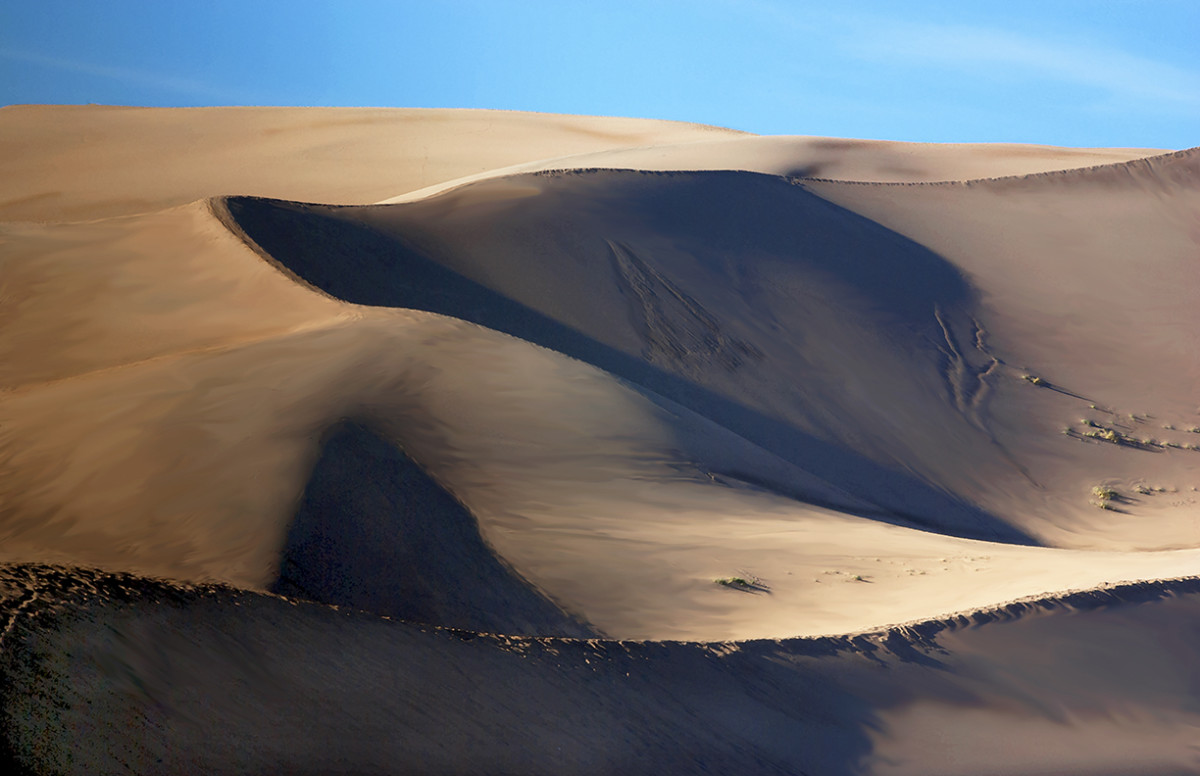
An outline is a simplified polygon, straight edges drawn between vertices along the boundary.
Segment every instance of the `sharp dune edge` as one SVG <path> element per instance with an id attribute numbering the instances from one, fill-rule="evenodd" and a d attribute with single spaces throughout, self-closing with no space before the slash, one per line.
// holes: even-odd
<path id="1" fill-rule="evenodd" d="M 148 109 L 18 106 L 0 109 L 0 721 L 6 773 L 471 773 L 1200 774 L 1200 347 L 1199 332 L 1200 151 L 907 144 L 748 134 L 669 122 L 497 112 L 312 109 Z"/>

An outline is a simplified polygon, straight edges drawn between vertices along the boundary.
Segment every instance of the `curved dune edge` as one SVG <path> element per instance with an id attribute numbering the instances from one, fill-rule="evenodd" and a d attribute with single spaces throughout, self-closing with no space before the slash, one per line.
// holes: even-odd
<path id="1" fill-rule="evenodd" d="M 587 153 L 519 164 L 442 182 L 373 203 L 381 205 L 417 201 L 486 180 L 532 173 L 596 170 L 638 170 L 650 172 L 753 172 L 790 178 L 828 182 L 905 184 L 961 183 L 1103 167 L 1178 153 L 1161 149 L 1087 149 L 1009 144 L 935 144 L 795 136 L 757 136 L 719 140 L 695 140 L 683 145 L 662 145 Z M 820 170 L 833 166 L 840 174 L 822 175 Z"/>
<path id="2" fill-rule="evenodd" d="M 0 763 L 15 773 L 325 772 L 334 767 L 372 773 L 481 772 L 636 774 L 696 772 L 698 764 L 728 772 L 871 774 L 1039 773 L 1048 765 L 1073 773 L 1188 772 L 1195 764 L 1194 735 L 1200 716 L 1187 705 L 1189 689 L 1177 679 L 1198 667 L 1188 634 L 1200 626 L 1200 579 L 1190 578 L 1073 593 L 867 633 L 835 637 L 719 643 L 645 642 L 509 637 L 435 628 L 215 585 L 177 585 L 130 575 L 39 565 L 0 568 Z M 1106 639 L 1140 648 L 1135 655 L 1107 648 Z"/>
<path id="3" fill-rule="evenodd" d="M 903 181 L 865 181 L 833 178 L 811 177 L 797 177 L 798 181 L 819 184 L 842 184 L 850 186 L 907 187 L 949 187 L 967 185 L 999 183 L 1013 183 L 1025 181 L 1040 181 L 1048 179 L 1060 179 L 1078 176 L 1085 181 L 1092 176 L 1124 171 L 1150 171 L 1156 166 L 1167 165 L 1179 161 L 1191 161 L 1200 156 L 1200 146 L 1186 149 L 1159 152 L 1124 160 L 1107 163 L 1010 175 L 1005 175 L 957 180 Z"/>
<path id="4" fill-rule="evenodd" d="M 6 152 L 0 160 L 0 221 L 73 222 L 153 211 L 231 192 L 277 197 L 360 204 L 461 176 L 549 156 L 743 134 L 736 130 L 664 120 L 526 113 L 514 111 L 458 109 L 236 107 L 183 108 L 144 108 L 117 106 L 18 106 L 0 108 L 0 132 L 5 136 Z"/>
<path id="5" fill-rule="evenodd" d="M 6 129 L 14 150 L 0 161 L 0 221 L 80 221 L 155 210 L 229 192 L 287 199 L 363 204 L 468 178 L 525 171 L 525 166 L 600 166 L 605 155 L 630 154 L 629 165 L 652 168 L 663 154 L 719 155 L 722 144 L 809 144 L 819 151 L 754 162 L 739 161 L 731 167 L 783 174 L 800 167 L 833 163 L 854 149 L 893 149 L 883 154 L 892 175 L 912 175 L 910 161 L 959 153 L 993 155 L 1009 147 L 1018 157 L 1041 151 L 1078 156 L 1090 150 L 999 144 L 927 144 L 830 138 L 755 136 L 726 128 L 656 120 L 478 110 L 254 107 L 153 109 L 117 106 L 17 106 L 0 108 L 0 127 Z M 1159 152 L 1154 149 L 1095 149 L 1094 153 L 1136 156 Z M 84 179 L 71 173 L 79 165 L 98 171 Z M 987 177 L 969 174 L 941 176 L 956 180 Z M 192 145 L 182 149 L 179 137 L 188 137 Z M 172 176 L 160 175 L 165 164 L 172 168 Z M 696 166 L 676 161 L 675 168 Z M 862 178 L 866 172 L 839 178 Z"/>
<path id="6" fill-rule="evenodd" d="M 0 164 L 0 219 L 11 221 L 79 221 L 154 210 L 231 192 L 279 198 L 357 204 L 381 201 L 380 189 L 403 190 L 406 201 L 477 179 L 537 170 L 606 166 L 600 161 L 628 156 L 621 168 L 735 169 L 787 175 L 814 164 L 836 164 L 859 149 L 882 158 L 836 180 L 869 180 L 871 164 L 884 169 L 887 174 L 913 177 L 905 164 L 924 164 L 960 152 L 986 159 L 1005 152 L 1021 158 L 1040 153 L 1063 155 L 1067 166 L 1089 154 L 1137 157 L 1160 153 L 1159 149 L 1076 149 L 1008 144 L 929 144 L 813 137 L 759 136 L 719 127 L 656 120 L 472 110 L 286 108 L 204 108 L 152 109 L 112 106 L 5 106 L 0 118 L 17 149 Z M 93 165 L 109 156 L 123 160 L 84 184 L 69 174 L 75 162 Z M 454 142 L 466 133 L 488 133 L 491 143 L 470 143 L 466 158 Z M 737 151 L 739 146 L 797 146 L 802 150 L 753 152 Z M 180 132 L 202 141 L 182 155 L 175 138 Z M 662 157 L 698 155 L 704 163 L 664 162 Z M 958 173 L 941 179 L 963 181 L 994 176 Z M 46 175 L 49 154 L 57 160 L 52 168 L 68 174 Z M 168 163 L 175 173 L 168 181 L 157 173 Z M 710 157 L 733 154 L 734 162 L 713 163 Z M 89 143 L 82 143 L 77 134 L 87 130 Z M 938 177 L 935 171 L 924 171 L 918 177 Z M 1029 162 L 1042 169 L 1047 162 Z"/>
<path id="7" fill-rule="evenodd" d="M 1147 603 L 1184 595 L 1200 594 L 1200 575 L 1103 583 L 1095 587 L 1054 591 L 893 624 L 883 624 L 845 633 L 790 637 L 706 640 L 666 639 L 615 639 L 592 636 L 525 635 L 427 623 L 357 607 L 322 602 L 291 594 L 247 589 L 219 582 L 194 582 L 91 567 L 40 563 L 0 563 L 0 654 L 12 633 L 21 627 L 22 618 L 37 618 L 45 611 L 55 611 L 62 606 L 82 607 L 110 602 L 164 604 L 194 596 L 237 597 L 282 600 L 301 607 L 317 607 L 367 619 L 404 622 L 420 629 L 477 635 L 510 643 L 529 641 L 543 644 L 564 643 L 657 644 L 723 647 L 732 649 L 759 644 L 812 644 L 811 654 L 828 654 L 843 651 L 870 652 L 882 647 L 889 649 L 928 646 L 941 633 L 1002 624 L 1045 613 L 1064 612 L 1082 613 L 1119 606 Z"/>

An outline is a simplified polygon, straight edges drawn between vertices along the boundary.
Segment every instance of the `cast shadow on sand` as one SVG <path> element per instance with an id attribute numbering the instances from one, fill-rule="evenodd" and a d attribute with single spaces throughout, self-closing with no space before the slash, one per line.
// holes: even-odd
<path id="1" fill-rule="evenodd" d="M 820 438 L 747 405 L 718 394 L 697 381 L 610 346 L 456 272 L 393 234 L 385 234 L 357 220 L 364 212 L 392 206 L 354 208 L 310 205 L 238 196 L 217 203 L 216 214 L 270 262 L 292 276 L 336 298 L 358 304 L 423 310 L 462 319 L 536 344 L 586 362 L 675 401 L 846 492 L 883 507 L 860 515 L 885 522 L 968 538 L 1019 544 L 1036 544 L 1030 536 L 996 516 L 901 470 L 889 468 L 855 451 Z M 885 240 L 879 250 L 889 249 L 896 240 L 903 240 L 909 258 L 916 257 L 919 267 L 888 266 L 880 271 L 863 258 L 830 263 L 868 296 L 900 319 L 922 317 L 933 323 L 933 307 L 951 308 L 969 300 L 970 290 L 957 271 L 936 255 L 871 222 L 843 211 L 840 216 L 870 224 L 870 229 L 853 227 Z M 925 300 L 895 291 L 905 274 L 916 271 L 925 280 Z M 834 207 L 781 180 L 756 175 L 788 189 L 793 197 L 817 199 L 823 209 Z M 770 487 L 785 496 L 813 504 L 819 501 L 777 483 Z"/>

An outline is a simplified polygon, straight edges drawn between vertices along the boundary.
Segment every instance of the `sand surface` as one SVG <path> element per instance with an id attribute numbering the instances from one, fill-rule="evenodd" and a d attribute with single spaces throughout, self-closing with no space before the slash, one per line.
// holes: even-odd
<path id="1" fill-rule="evenodd" d="M 492 169 L 553 157 L 638 146 L 683 143 L 743 134 L 721 128 L 665 121 L 475 110 L 280 108 L 200 108 L 165 110 L 104 106 L 15 106 L 0 107 L 0 219 L 40 221 L 82 220 L 156 210 L 206 197 L 237 193 L 357 205 Z"/>
<path id="2" fill-rule="evenodd" d="M 4 756 L 31 773 L 324 771 L 341 761 L 354 772 L 1200 773 L 1197 661 L 1189 647 L 1200 627 L 1195 574 L 1200 565 L 1200 276 L 1200 152 L 921 144 L 753 135 L 673 122 L 474 111 L 307 109 L 180 109 L 20 106 L 0 109 L 0 560 L 4 564 Z M 243 693 L 218 702 L 209 688 L 231 682 Z M 220 754 L 203 750 L 211 737 L 238 742 Z M 119 728 L 108 720 L 137 718 L 154 728 Z"/>

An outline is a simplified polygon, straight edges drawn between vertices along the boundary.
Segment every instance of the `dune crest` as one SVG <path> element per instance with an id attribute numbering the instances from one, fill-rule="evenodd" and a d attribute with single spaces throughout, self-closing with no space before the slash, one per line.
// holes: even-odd
<path id="1" fill-rule="evenodd" d="M 152 211 L 205 198 L 235 193 L 359 205 L 470 174 L 549 157 L 614 148 L 680 142 L 741 134 L 733 130 L 667 121 L 479 110 L 240 107 L 151 109 L 116 106 L 18 106 L 0 109 L 0 142 L 7 151 L 0 159 L 0 221 L 77 221 Z M 168 165 L 171 175 L 159 174 Z"/>
<path id="2" fill-rule="evenodd" d="M 855 182 L 926 183 L 1012 177 L 1119 163 L 1164 154 L 1163 149 L 1077 148 L 1007 144 L 932 144 L 799 136 L 744 136 L 713 139 L 699 139 L 676 145 L 660 145 L 599 151 L 514 165 L 453 179 L 382 200 L 375 204 L 389 204 L 419 200 L 474 182 L 528 173 L 580 169 L 610 169 L 689 172 L 706 171 L 745 171 L 789 177 Z"/>

